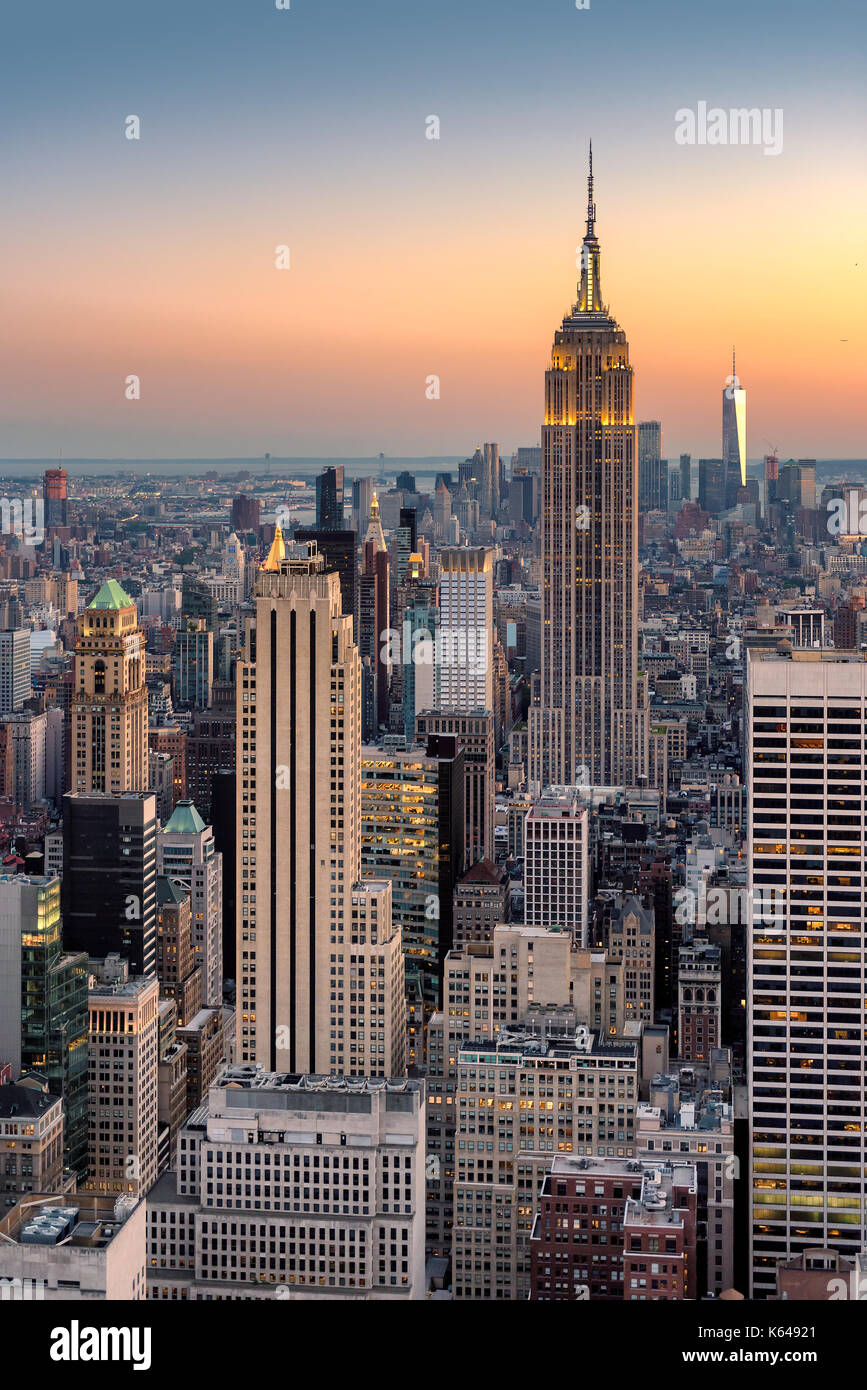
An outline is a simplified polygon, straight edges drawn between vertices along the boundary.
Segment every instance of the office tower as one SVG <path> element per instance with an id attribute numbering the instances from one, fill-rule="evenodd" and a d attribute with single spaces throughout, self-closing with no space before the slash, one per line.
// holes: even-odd
<path id="1" fill-rule="evenodd" d="M 96 1300 L 134 1301 L 146 1297 L 145 1268 L 146 1239 L 144 1202 L 120 1202 L 106 1194 L 75 1193 L 50 1200 L 55 1194 L 34 1189 L 26 1198 L 0 1217 L 0 1280 L 18 1280 L 20 1287 L 40 1290 L 31 1296 L 47 1301 L 80 1302 Z"/>
<path id="2" fill-rule="evenodd" d="M 746 424 L 746 391 L 741 386 L 735 370 L 735 352 L 732 348 L 732 374 L 722 392 L 722 451 L 724 471 L 725 509 L 729 509 L 736 505 L 738 488 L 745 486 L 747 481 Z"/>
<path id="3" fill-rule="evenodd" d="M 359 626 L 359 599 L 357 537 L 355 532 L 336 528 L 317 530 L 306 528 L 297 528 L 294 534 L 296 542 L 303 544 L 315 542 L 319 553 L 323 556 L 326 572 L 334 571 L 339 575 L 342 612 L 353 619 L 353 632 L 357 641 Z"/>
<path id="4" fill-rule="evenodd" d="M 374 480 L 370 476 L 352 479 L 351 498 L 351 511 L 350 526 L 360 537 L 364 534 L 367 524 L 374 492 Z"/>
<path id="5" fill-rule="evenodd" d="M 363 569 L 359 583 L 360 605 L 359 640 L 359 653 L 364 664 L 363 683 L 362 738 L 366 742 L 373 741 L 380 726 L 387 726 L 389 718 L 389 644 L 386 638 L 390 625 L 389 557 L 384 548 L 377 550 L 375 541 L 366 541 L 363 550 Z"/>
<path id="6" fill-rule="evenodd" d="M 799 476 L 799 504 L 802 509 L 814 509 L 816 505 L 816 460 L 799 459 L 797 464 Z"/>
<path id="7" fill-rule="evenodd" d="M 399 1075 L 405 1066 L 404 978 L 400 936 L 391 921 L 391 883 L 383 880 L 360 881 L 361 680 L 359 655 L 352 636 L 352 618 L 341 614 L 339 577 L 326 571 L 314 547 L 295 546 L 286 554 L 279 530 L 257 582 L 255 618 L 248 627 L 245 660 L 238 665 L 237 856 L 237 1060 L 259 1061 L 274 1070 L 279 1062 L 291 1072 Z"/>
<path id="8" fill-rule="evenodd" d="M 696 1298 L 698 1179 L 695 1165 L 674 1159 L 654 1164 L 616 1159 L 584 1159 L 557 1155 L 544 1179 L 531 1238 L 531 1299 L 539 1301 L 662 1301 Z"/>
<path id="9" fill-rule="evenodd" d="M 397 490 L 405 492 L 416 493 L 417 489 L 415 476 L 410 471 L 403 471 L 397 474 L 395 485 Z"/>
<path id="10" fill-rule="evenodd" d="M 241 494 L 232 499 L 231 522 L 232 530 L 245 533 L 258 530 L 260 526 L 261 514 L 261 503 L 259 499 Z"/>
<path id="11" fill-rule="evenodd" d="M 512 525 L 517 527 L 524 523 L 532 526 L 538 514 L 538 476 L 530 473 L 520 473 L 513 469 L 508 491 L 508 499 L 509 519 Z"/>
<path id="12" fill-rule="evenodd" d="M 31 661 L 29 628 L 0 630 L 0 716 L 20 711 L 31 694 Z"/>
<path id="13" fill-rule="evenodd" d="M 681 498 L 685 501 L 690 501 L 692 493 L 691 464 L 691 455 L 687 454 L 681 454 L 679 463 L 680 475 L 680 492 Z"/>
<path id="14" fill-rule="evenodd" d="M 531 1238 L 544 1176 L 556 1152 L 632 1159 L 635 1148 L 635 1119 L 640 1063 L 638 1040 L 605 1038 L 585 1027 L 577 1027 L 575 1010 L 567 1005 L 553 1009 L 540 1006 L 528 1013 L 526 1025 L 501 1030 L 496 1041 L 468 1040 L 457 1051 L 457 1129 L 465 1146 L 457 1151 L 454 1191 L 453 1288 L 455 1299 L 525 1300 L 531 1292 Z M 491 1127 L 503 1147 L 490 1161 L 486 1145 Z M 487 1103 L 488 1096 L 496 1096 L 495 1127 Z"/>
<path id="15" fill-rule="evenodd" d="M 616 897 L 613 904 L 614 910 L 607 926 L 605 942 L 610 959 L 624 963 L 624 1003 L 627 1022 L 641 1021 L 650 1024 L 654 1017 L 655 957 L 654 916 L 652 910 L 646 909 L 634 894 L 625 891 Z"/>
<path id="16" fill-rule="evenodd" d="M 638 676 L 637 464 L 633 415 L 633 376 L 625 333 L 602 304 L 600 280 L 600 247 L 596 235 L 591 156 L 587 217 L 578 300 L 555 334 L 550 368 L 546 374 L 546 410 L 543 438 L 541 552 L 543 577 L 540 705 L 530 709 L 530 780 L 537 792 L 545 785 L 583 783 L 636 785 L 644 774 L 646 757 L 646 678 Z"/>
<path id="17" fill-rule="evenodd" d="M 0 1199 L 5 1208 L 14 1205 L 17 1199 L 30 1196 L 35 1191 L 50 1193 L 60 1191 L 63 1166 L 63 1103 L 60 1097 L 51 1095 L 46 1083 L 32 1075 L 22 1084 L 0 1084 Z"/>
<path id="18" fill-rule="evenodd" d="M 154 976 L 156 965 L 156 800 L 151 793 L 120 795 L 76 792 L 64 797 L 62 906 L 64 946 L 85 952 L 93 958 L 118 953 L 129 965 L 132 975 Z"/>
<path id="19" fill-rule="evenodd" d="M 483 943 L 491 942 L 495 928 L 510 921 L 511 905 L 511 882 L 506 872 L 487 860 L 479 860 L 462 874 L 454 889 L 454 919 L 453 940 L 455 950 L 463 950 L 470 942 Z"/>
<path id="20" fill-rule="evenodd" d="M 588 936 L 587 903 L 589 892 L 589 839 L 587 810 L 578 797 L 576 788 L 549 788 L 534 803 L 526 818 L 524 835 L 525 881 L 525 921 L 528 925 L 563 928 L 571 933 L 577 945 L 587 945 Z"/>
<path id="21" fill-rule="evenodd" d="M 213 632 L 217 631 L 219 625 L 217 597 L 212 588 L 205 582 L 190 575 L 184 575 L 182 582 L 181 599 L 181 619 L 197 623 L 203 620 L 206 630 Z"/>
<path id="22" fill-rule="evenodd" d="M 769 520 L 769 508 L 777 499 L 777 488 L 779 476 L 779 461 L 776 453 L 764 457 L 764 488 L 763 511 L 764 519 L 766 526 Z"/>
<path id="23" fill-rule="evenodd" d="M 484 478 L 488 491 L 484 499 L 485 513 L 485 519 L 495 515 L 499 509 L 501 496 L 501 464 L 499 452 L 499 445 L 495 443 L 485 443 L 483 447 L 484 457 Z"/>
<path id="24" fill-rule="evenodd" d="M 493 708 L 493 550 L 484 547 L 444 549 L 440 556 L 441 572 L 438 591 L 440 618 L 438 656 L 435 669 L 435 708 L 451 708 L 464 711 Z"/>
<path id="25" fill-rule="evenodd" d="M 45 713 L 34 713 L 28 710 L 7 715 L 3 720 L 7 741 L 11 743 L 14 781 L 14 798 L 17 805 L 24 810 L 28 810 L 36 804 L 43 801 L 46 795 L 46 764 L 47 718 Z"/>
<path id="26" fill-rule="evenodd" d="M 481 859 L 494 860 L 495 763 L 494 716 L 492 710 L 480 708 L 472 711 L 445 708 L 437 710 L 426 710 L 417 715 L 417 736 L 426 743 L 430 735 L 454 735 L 465 756 L 465 830 L 464 861 L 466 868 Z"/>
<path id="27" fill-rule="evenodd" d="M 191 908 L 189 895 L 177 881 L 162 876 L 157 878 L 156 891 L 157 916 L 156 966 L 161 998 L 173 1000 L 176 1006 L 177 1024 L 182 1027 L 192 1021 L 202 1006 L 202 969 L 196 962 L 191 930 Z"/>
<path id="28" fill-rule="evenodd" d="M 144 792 L 148 782 L 147 756 L 148 745 L 145 643 L 138 625 L 136 606 L 115 580 L 107 580 L 81 617 L 76 653 L 71 721 L 72 753 L 71 785 L 76 792 L 111 793 Z"/>
<path id="29" fill-rule="evenodd" d="M 700 459 L 698 478 L 698 501 L 700 508 L 714 516 L 718 515 L 726 509 L 726 479 L 724 462 L 720 459 Z"/>
<path id="30" fill-rule="evenodd" d="M 147 1196 L 149 1297 L 201 1299 L 416 1300 L 424 1298 L 424 1092 L 419 1081 L 273 1074 L 251 1065 L 226 1068 L 208 1092 L 206 1112 L 180 1132 L 177 1173 L 165 1173 Z M 222 1227 L 239 1216 L 241 1239 L 222 1245 Z M 226 1175 L 218 1184 L 205 1180 L 208 1166 Z M 247 1192 L 252 1173 L 259 1191 Z"/>
<path id="31" fill-rule="evenodd" d="M 67 478 L 66 471 L 61 468 L 45 470 L 43 477 L 44 522 L 46 529 L 65 527 L 68 523 Z"/>
<path id="32" fill-rule="evenodd" d="M 148 755 L 148 790 L 154 794 L 156 801 L 156 812 L 158 820 L 166 821 L 172 813 L 175 804 L 174 789 L 174 759 L 170 754 L 151 750 Z"/>
<path id="33" fill-rule="evenodd" d="M 748 783 L 748 877 L 750 905 L 747 1008 L 751 1163 L 750 1257 L 753 1298 L 775 1295 L 777 1265 L 817 1245 L 853 1258 L 864 1245 L 863 1176 L 865 1168 L 865 1064 L 863 1046 L 863 983 L 867 954 L 863 881 L 865 775 L 861 747 L 867 708 L 867 665 L 862 654 L 796 649 L 788 653 L 748 649 L 745 748 Z"/>
<path id="34" fill-rule="evenodd" d="M 415 508 L 409 508 L 401 507 L 399 513 L 399 523 L 395 531 L 396 552 L 395 569 L 395 577 L 397 585 L 403 584 L 407 577 L 410 564 L 410 557 L 417 553 L 417 513 Z"/>
<path id="35" fill-rule="evenodd" d="M 638 423 L 638 499 L 639 511 L 664 509 L 667 505 L 667 487 L 663 490 L 663 475 L 667 485 L 667 465 L 661 457 L 662 443 L 662 430 L 661 423 L 657 421 L 646 421 Z"/>
<path id="36" fill-rule="evenodd" d="M 214 633 L 206 628 L 204 619 L 188 619 L 178 633 L 172 657 L 172 671 L 175 701 L 179 705 L 205 710 L 210 703 L 214 671 Z"/>
<path id="37" fill-rule="evenodd" d="M 131 977 L 123 960 L 110 956 L 103 961 L 91 959 L 92 983 L 89 992 L 89 1112 L 90 1130 L 87 1189 L 142 1197 L 157 1177 L 158 1043 L 158 979 Z"/>
<path id="38" fill-rule="evenodd" d="M 452 501 L 451 494 L 443 479 L 439 478 L 437 482 L 434 498 L 434 535 L 437 540 L 442 541 L 447 539 L 449 524 L 452 513 Z"/>
<path id="39" fill-rule="evenodd" d="M 188 798 L 199 811 L 205 824 L 211 823 L 212 791 L 215 776 L 222 771 L 234 774 L 236 719 L 234 686 L 220 686 L 219 693 L 216 684 L 212 691 L 212 708 L 195 713 L 186 736 L 185 753 L 186 789 Z M 231 697 L 228 703 L 222 698 L 227 694 Z"/>
<path id="40" fill-rule="evenodd" d="M 316 495 L 316 529 L 322 531 L 342 531 L 344 527 L 344 465 L 326 468 L 316 479 L 315 485 Z"/>
<path id="41" fill-rule="evenodd" d="M 181 885 L 190 898 L 193 949 L 196 963 L 202 970 L 202 1002 L 211 1007 L 221 1006 L 223 994 L 223 855 L 216 850 L 214 831 L 204 821 L 191 801 L 178 802 L 171 817 L 157 833 L 156 844 L 157 873 Z"/>
<path id="42" fill-rule="evenodd" d="M 400 928 L 408 989 L 416 982 L 429 1011 L 441 1002 L 442 966 L 453 939 L 453 893 L 462 865 L 464 825 L 464 756 L 455 738 L 430 738 L 427 749 L 417 745 L 404 749 L 368 746 L 361 749 L 361 863 L 364 876 L 392 881 L 392 919 Z"/>
<path id="43" fill-rule="evenodd" d="M 88 1135 L 87 1085 L 87 957 L 81 953 L 65 952 L 61 941 L 60 883 L 57 877 L 14 875 L 0 877 L 0 1062 L 12 1064 L 13 1079 L 33 1070 L 46 1080 L 52 1094 L 64 1098 L 64 1167 L 80 1175 L 86 1171 Z"/>
<path id="44" fill-rule="evenodd" d="M 408 588 L 404 586 L 396 596 L 395 614 L 399 613 L 402 599 L 408 599 L 402 610 L 399 647 L 400 657 L 399 674 L 404 736 L 409 743 L 414 742 L 417 714 L 435 705 L 435 689 L 441 631 L 439 627 L 439 611 L 434 602 L 435 590 L 430 586 Z"/>

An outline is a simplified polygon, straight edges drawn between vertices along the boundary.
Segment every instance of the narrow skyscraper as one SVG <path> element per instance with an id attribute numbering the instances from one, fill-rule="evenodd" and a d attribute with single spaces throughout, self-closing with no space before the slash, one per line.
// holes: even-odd
<path id="1" fill-rule="evenodd" d="M 633 376 L 625 334 L 603 304 L 600 281 L 600 247 L 596 234 L 591 150 L 586 231 L 581 248 L 578 300 L 555 334 L 550 368 L 546 374 L 546 411 L 542 434 L 542 640 L 540 700 L 530 711 L 530 779 L 536 794 L 546 784 L 637 784 L 646 767 L 646 678 L 638 678 L 637 458 L 633 406 Z"/>
<path id="2" fill-rule="evenodd" d="M 145 792 L 148 787 L 148 705 L 144 638 L 139 627 L 135 603 L 112 578 L 104 583 L 82 616 L 75 658 L 75 684 L 72 709 L 72 790 L 79 792 L 103 792 L 115 795 L 128 792 Z"/>
<path id="3" fill-rule="evenodd" d="M 746 391 L 741 385 L 735 370 L 735 351 L 733 347 L 732 352 L 732 374 L 723 390 L 722 403 L 722 450 L 725 473 L 725 505 L 728 510 L 737 504 L 737 491 L 746 485 Z"/>

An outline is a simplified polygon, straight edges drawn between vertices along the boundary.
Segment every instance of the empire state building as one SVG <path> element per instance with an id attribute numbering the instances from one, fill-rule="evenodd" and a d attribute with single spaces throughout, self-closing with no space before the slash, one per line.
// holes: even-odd
<path id="1" fill-rule="evenodd" d="M 546 373 L 545 421 L 542 431 L 542 621 L 541 672 L 530 713 L 530 783 L 536 792 L 547 784 L 637 785 L 646 771 L 647 678 L 638 674 L 637 452 L 633 410 L 633 374 L 626 335 L 601 300 L 600 247 L 596 233 L 591 146 L 586 231 L 581 247 L 579 297 L 555 334 L 550 368 Z"/>

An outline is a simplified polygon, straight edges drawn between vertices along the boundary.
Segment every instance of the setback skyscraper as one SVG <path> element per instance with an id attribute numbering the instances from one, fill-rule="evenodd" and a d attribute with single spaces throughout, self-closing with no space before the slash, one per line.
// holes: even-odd
<path id="1" fill-rule="evenodd" d="M 633 406 L 633 376 L 625 334 L 603 304 L 600 281 L 600 246 L 596 235 L 591 152 L 586 230 L 581 250 L 578 300 L 555 334 L 550 368 L 546 374 L 546 412 L 542 435 L 542 642 L 540 690 L 530 714 L 530 780 L 537 794 L 544 785 L 582 783 L 636 785 L 646 769 L 646 678 L 638 676 L 637 458 Z"/>
<path id="2" fill-rule="evenodd" d="M 396 1076 L 405 1071 L 404 977 L 400 933 L 392 924 L 390 880 L 360 880 L 361 672 L 351 616 L 342 614 L 338 574 L 325 571 L 314 542 L 285 549 L 280 527 L 257 580 L 255 620 L 248 627 L 246 659 L 237 666 L 237 1060 L 298 1073 Z"/>

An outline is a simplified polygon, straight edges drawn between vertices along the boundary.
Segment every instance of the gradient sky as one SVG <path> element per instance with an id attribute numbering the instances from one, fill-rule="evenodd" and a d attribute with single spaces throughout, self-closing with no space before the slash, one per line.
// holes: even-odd
<path id="1" fill-rule="evenodd" d="M 603 294 L 628 335 L 636 377 L 636 419 L 660 418 L 666 454 L 719 455 L 721 396 L 733 341 L 748 399 L 748 453 L 857 458 L 866 455 L 864 424 L 867 124 L 867 14 L 861 0 L 733 0 L 718 6 L 687 0 L 594 0 L 580 12 L 570 0 L 300 0 L 280 12 L 272 0 L 36 0 L 6 8 L 0 66 L 0 123 L 4 156 L 0 297 L 0 457 L 122 457 L 461 454 L 488 438 L 505 450 L 538 442 L 552 333 L 575 296 L 575 249 L 583 232 L 587 139 L 593 137 Z M 711 106 L 784 108 L 784 149 L 776 158 L 755 147 L 677 146 L 674 112 L 702 100 Z M 141 401 L 123 399 L 128 374 L 141 377 Z M 141 117 L 141 141 L 123 138 L 127 115 Z M 291 246 L 291 270 L 274 269 L 275 247 Z M 441 140 L 425 139 L 425 117 L 440 116 Z M 440 376 L 441 399 L 425 399 L 427 375 Z"/>

